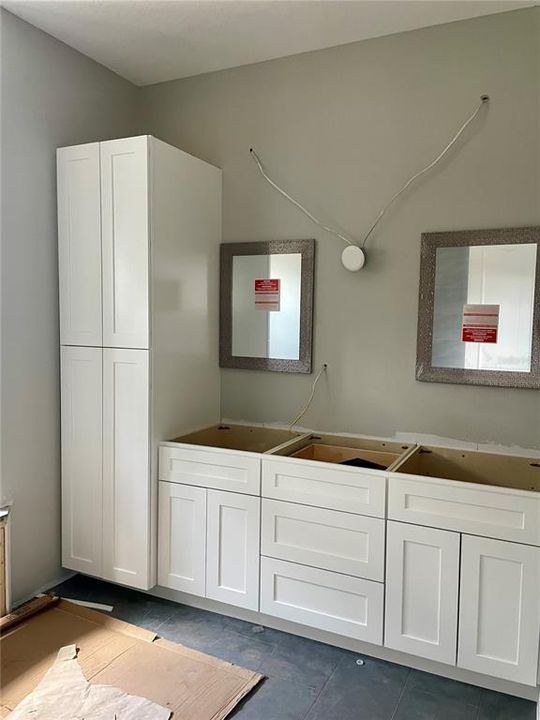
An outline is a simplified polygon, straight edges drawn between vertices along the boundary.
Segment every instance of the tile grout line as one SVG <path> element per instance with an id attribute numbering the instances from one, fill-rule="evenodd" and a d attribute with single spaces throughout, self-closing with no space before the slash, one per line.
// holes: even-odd
<path id="1" fill-rule="evenodd" d="M 311 711 L 319 699 L 327 685 L 335 674 L 338 668 L 343 660 L 343 658 L 337 661 L 335 666 L 323 684 L 313 701 L 307 709 L 305 713 L 300 720 L 306 720 Z"/>
<path id="2" fill-rule="evenodd" d="M 393 712 L 389 719 L 390 720 L 394 720 L 400 704 L 402 700 L 408 684 L 412 673 L 410 668 L 404 683 L 395 707 Z"/>

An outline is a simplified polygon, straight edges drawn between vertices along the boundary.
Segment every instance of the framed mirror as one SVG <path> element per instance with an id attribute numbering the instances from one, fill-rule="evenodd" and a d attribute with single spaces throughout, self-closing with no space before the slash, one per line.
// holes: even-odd
<path id="1" fill-rule="evenodd" d="M 540 227 L 430 233 L 422 234 L 416 379 L 423 381 L 530 388 L 540 388 Z"/>
<path id="2" fill-rule="evenodd" d="M 225 367 L 306 373 L 311 373 L 314 268 L 315 240 L 293 240 L 221 244 L 220 323 L 220 366 Z"/>

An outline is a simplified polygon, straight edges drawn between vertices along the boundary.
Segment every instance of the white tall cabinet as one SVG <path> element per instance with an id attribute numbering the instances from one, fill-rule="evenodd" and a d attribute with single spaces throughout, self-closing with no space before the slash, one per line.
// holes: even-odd
<path id="1" fill-rule="evenodd" d="M 219 420 L 218 320 L 219 248 L 221 229 L 221 170 L 152 137 L 142 136 L 58 149 L 57 153 L 62 423 L 62 524 L 63 563 L 64 567 L 146 590 L 156 583 L 157 488 L 157 446 L 160 441 Z"/>

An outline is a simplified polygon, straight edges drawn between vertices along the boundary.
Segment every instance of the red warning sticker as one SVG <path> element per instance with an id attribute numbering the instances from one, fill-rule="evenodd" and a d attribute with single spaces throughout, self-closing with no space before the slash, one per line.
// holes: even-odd
<path id="1" fill-rule="evenodd" d="M 254 292 L 255 290 L 255 308 L 268 311 L 280 311 L 280 279 L 255 279 Z"/>
<path id="2" fill-rule="evenodd" d="M 498 335 L 500 305 L 486 304 L 465 304 L 463 307 L 462 332 L 462 342 L 487 343 L 497 343 Z"/>

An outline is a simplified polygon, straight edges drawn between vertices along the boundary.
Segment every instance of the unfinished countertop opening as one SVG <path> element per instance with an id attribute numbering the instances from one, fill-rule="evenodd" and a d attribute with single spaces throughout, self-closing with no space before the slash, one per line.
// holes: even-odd
<path id="1" fill-rule="evenodd" d="M 305 434 L 280 429 L 241 425 L 219 424 L 192 433 L 175 438 L 171 442 L 251 452 L 266 453 L 275 449 L 286 443 L 305 436 Z"/>
<path id="2" fill-rule="evenodd" d="M 310 434 L 275 452 L 278 455 L 284 455 L 300 459 L 310 460 L 374 470 L 386 470 L 391 469 L 409 453 L 414 446 L 395 442 L 357 437 Z"/>
<path id="3" fill-rule="evenodd" d="M 394 469 L 398 473 L 408 474 L 502 487 L 530 491 L 540 492 L 540 459 L 535 458 L 469 451 L 431 446 L 421 446 L 399 463 Z"/>

